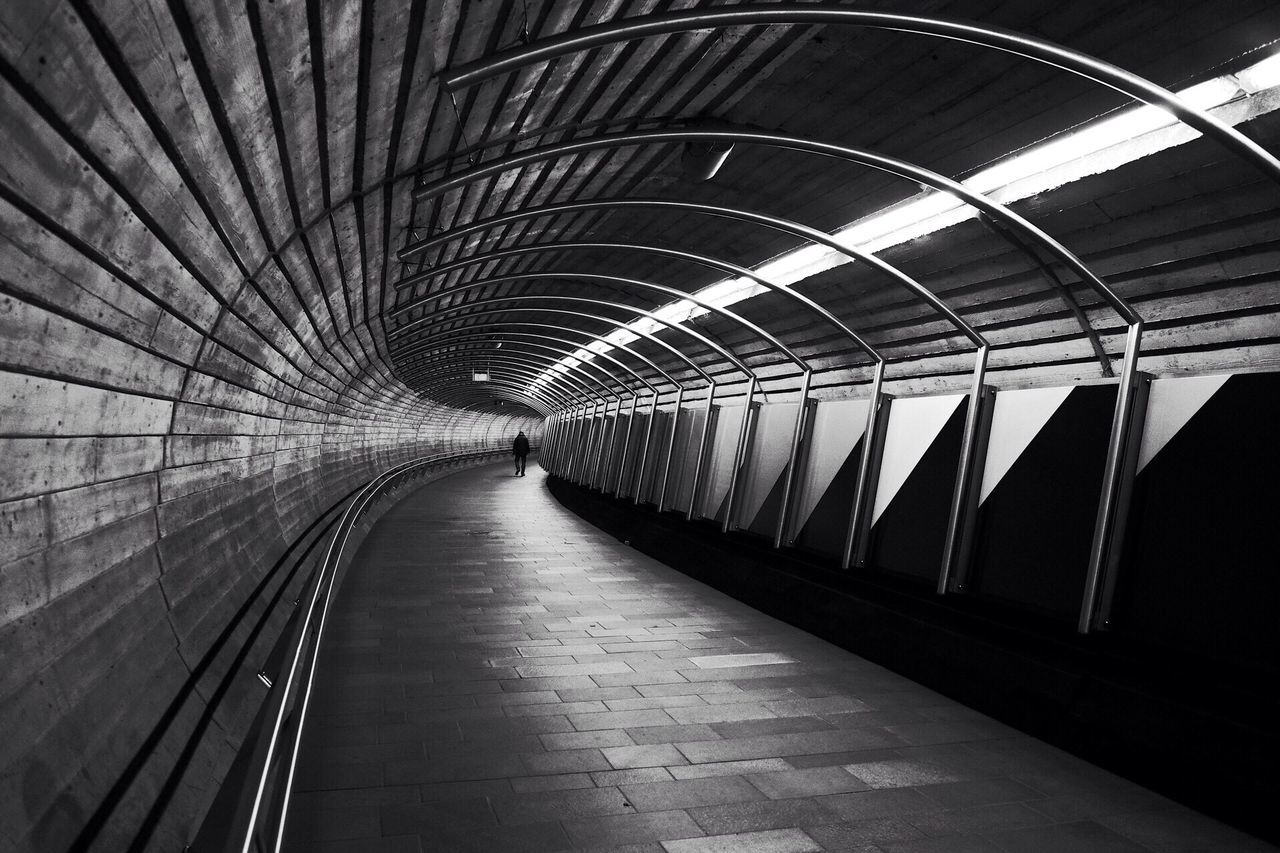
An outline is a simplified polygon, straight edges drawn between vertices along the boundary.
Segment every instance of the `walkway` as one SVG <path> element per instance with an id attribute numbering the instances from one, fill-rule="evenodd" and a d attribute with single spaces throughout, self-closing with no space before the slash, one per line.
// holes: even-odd
<path id="1" fill-rule="evenodd" d="M 428 486 L 388 513 L 369 537 L 346 580 L 327 641 L 288 831 L 296 851 L 511 851 L 602 850 L 684 853 L 731 850 L 986 853 L 1242 851 L 1273 849 L 967 709 L 882 668 L 739 604 L 609 538 L 559 506 L 545 490 L 542 470 L 531 464 L 527 478 L 513 478 L 506 464 L 464 471 Z"/>

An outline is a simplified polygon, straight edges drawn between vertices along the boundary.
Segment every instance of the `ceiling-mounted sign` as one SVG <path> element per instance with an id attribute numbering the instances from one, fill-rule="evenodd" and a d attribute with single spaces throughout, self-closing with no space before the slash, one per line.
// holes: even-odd
<path id="1" fill-rule="evenodd" d="M 485 372 L 473 371 L 473 381 L 480 382 L 485 382 L 489 381 L 490 377 L 489 373 L 486 370 Z"/>

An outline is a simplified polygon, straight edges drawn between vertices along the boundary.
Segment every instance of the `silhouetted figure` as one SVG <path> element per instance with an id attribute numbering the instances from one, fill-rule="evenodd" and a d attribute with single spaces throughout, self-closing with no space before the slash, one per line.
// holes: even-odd
<path id="1" fill-rule="evenodd" d="M 513 453 L 515 458 L 516 472 L 516 476 L 525 476 L 525 470 L 526 458 L 530 449 L 529 441 L 524 432 L 520 431 L 513 443 Z"/>

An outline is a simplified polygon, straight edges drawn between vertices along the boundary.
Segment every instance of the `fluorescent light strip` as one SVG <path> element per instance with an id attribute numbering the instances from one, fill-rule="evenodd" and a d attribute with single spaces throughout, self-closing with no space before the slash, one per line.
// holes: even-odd
<path id="1" fill-rule="evenodd" d="M 966 186 L 1005 205 L 1121 166 L 1193 140 L 1202 135 L 1162 108 L 1144 104 L 1083 125 L 993 164 L 961 182 Z M 949 194 L 931 190 L 863 218 L 834 232 L 832 236 L 846 245 L 873 253 L 952 226 L 974 217 L 977 211 Z M 1216 112 L 1218 118 L 1233 126 L 1280 107 L 1280 52 L 1237 73 L 1220 76 L 1177 92 L 1179 98 L 1195 107 Z M 849 257 L 824 246 L 810 245 L 783 253 L 755 268 L 759 276 L 786 287 L 851 261 Z M 724 308 L 767 290 L 750 279 L 740 277 L 722 280 L 696 292 L 701 300 Z M 708 312 L 689 300 L 677 300 L 651 312 L 667 321 L 681 323 Z M 641 338 L 626 329 L 656 333 L 664 326 L 644 317 L 605 337 L 606 341 L 626 345 Z M 576 359 L 588 360 L 613 348 L 599 340 L 573 354 Z M 534 381 L 535 387 L 556 378 L 551 369 Z"/>

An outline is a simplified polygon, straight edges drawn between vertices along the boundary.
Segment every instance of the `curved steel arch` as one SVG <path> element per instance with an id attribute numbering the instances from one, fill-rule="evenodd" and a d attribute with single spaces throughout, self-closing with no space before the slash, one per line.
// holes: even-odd
<path id="1" fill-rule="evenodd" d="M 542 335 L 529 335 L 528 337 L 561 341 L 566 346 L 558 347 L 537 341 L 519 340 L 520 335 L 508 333 L 503 336 L 517 348 L 529 347 L 552 352 L 561 358 L 574 358 L 573 353 L 581 348 L 573 342 Z M 493 334 L 488 332 L 478 332 L 462 336 L 450 336 L 446 339 L 437 339 L 437 347 L 422 351 L 426 353 L 436 352 L 446 347 L 476 343 L 493 343 Z M 639 395 L 627 384 L 592 360 L 575 359 L 580 363 L 572 367 L 565 365 L 566 369 L 582 371 L 585 375 L 585 368 L 589 366 L 614 382 L 636 401 Z M 596 353 L 627 371 L 656 396 L 658 390 L 637 372 L 605 354 Z M 600 462 L 606 457 L 605 442 L 602 435 L 599 451 L 591 480 L 593 485 L 598 485 Z M 616 444 L 616 422 L 610 424 L 607 458 L 612 459 Z M 615 419 L 620 416 L 622 407 L 622 395 L 606 387 L 606 391 L 616 399 Z M 486 350 L 469 349 L 452 351 L 487 359 Z M 406 367 L 406 371 L 415 371 L 426 359 L 421 359 Z M 521 349 L 502 351 L 505 355 L 515 354 L 521 356 L 528 354 Z M 683 397 L 683 386 L 678 386 L 676 401 L 677 408 Z M 607 404 L 604 415 L 608 416 Z"/>
<path id="2" fill-rule="evenodd" d="M 796 290 L 779 284 L 763 277 L 753 270 L 710 256 L 678 249 L 639 244 L 581 241 L 539 243 L 512 247 L 476 255 L 472 255 L 410 275 L 395 283 L 397 291 L 468 266 L 520 255 L 548 251 L 586 249 L 644 252 L 682 259 L 730 274 L 746 278 L 773 292 L 781 293 L 799 302 L 855 342 L 857 346 L 877 361 L 883 360 L 878 351 L 835 315 L 815 301 Z"/>
<path id="3" fill-rule="evenodd" d="M 507 401 L 529 406 L 545 417 L 561 404 L 556 399 L 546 400 L 529 394 L 522 390 L 515 390 L 503 388 L 500 393 L 495 392 L 492 396 L 498 396 Z M 449 403 L 434 397 L 429 397 L 433 402 Z M 415 389 L 420 396 L 429 396 L 420 389 Z"/>
<path id="4" fill-rule="evenodd" d="M 806 403 L 811 385 L 813 370 L 809 364 L 778 338 L 757 324 L 728 309 L 676 288 L 643 280 L 605 274 L 559 271 L 554 277 L 594 283 L 610 283 L 653 290 L 678 299 L 683 299 L 736 322 L 774 346 L 798 366 L 802 373 L 800 399 L 793 428 L 773 544 L 775 548 L 781 546 L 797 468 L 806 412 Z M 392 317 L 446 297 L 483 287 L 515 281 L 534 281 L 548 279 L 547 275 L 536 273 L 519 273 L 473 280 L 437 291 L 392 311 Z M 736 477 L 732 475 L 727 499 L 728 507 L 724 523 L 726 529 L 731 522 L 733 505 L 736 494 Z M 420 321 L 412 321 L 394 330 L 397 334 Z M 745 453 L 746 429 L 742 433 L 743 446 L 739 455 Z M 542 297 L 523 294 L 519 298 L 524 300 Z M 676 418 L 680 414 L 677 403 Z M 747 404 L 750 409 L 750 397 Z"/>
<path id="5" fill-rule="evenodd" d="M 1124 69 L 1081 52 L 1019 32 L 962 20 L 812 5 L 781 4 L 711 9 L 705 8 L 615 21 L 545 39 L 446 71 L 439 80 L 450 91 L 524 65 L 620 41 L 690 30 L 757 24 L 840 24 L 901 31 L 975 44 L 1054 66 L 1172 112 L 1177 118 L 1235 152 L 1273 181 L 1280 182 L 1280 161 L 1260 145 L 1208 113 L 1183 102 L 1174 93 Z M 1113 578 L 1118 552 L 1116 534 L 1117 506 L 1122 502 L 1120 469 L 1132 415 L 1136 366 L 1122 376 L 1104 475 L 1104 481 L 1078 628 L 1087 634 L 1097 619 L 1104 573 Z M 1125 351 L 1132 350 L 1135 363 L 1141 330 L 1140 323 L 1130 322 Z M 938 590 L 945 590 L 953 551 L 949 546 Z"/>
<path id="6" fill-rule="evenodd" d="M 685 141 L 691 139 L 713 142 L 746 143 L 809 153 L 855 163 L 931 187 L 961 201 L 1019 232 L 1054 255 L 1115 310 L 1127 324 L 1141 319 L 1135 310 L 1077 256 L 1054 238 L 1016 212 L 946 176 L 910 162 L 871 151 L 783 134 L 760 132 L 743 129 L 711 130 L 680 128 L 608 134 L 527 149 L 472 167 L 425 184 L 414 191 L 415 199 L 421 201 L 475 181 L 535 162 L 606 148 Z"/>
<path id="7" fill-rule="evenodd" d="M 1165 108 L 1182 121 L 1236 153 L 1273 180 L 1280 183 L 1280 161 L 1248 137 L 1204 111 L 1185 103 L 1172 92 L 1136 74 L 1082 52 L 1020 32 L 964 20 L 883 12 L 874 12 L 822 5 L 781 4 L 766 6 L 741 6 L 697 9 L 617 20 L 550 37 L 459 66 L 440 75 L 441 85 L 451 92 L 522 66 L 597 47 L 650 36 L 744 25 L 777 24 L 839 24 L 912 33 L 978 45 L 1047 64 L 1099 83 L 1148 104 Z"/>
<path id="8" fill-rule="evenodd" d="M 745 278 L 798 301 L 842 332 L 873 359 L 874 366 L 865 434 L 874 435 L 886 360 L 879 352 L 838 318 L 815 301 L 792 288 L 788 288 L 766 279 L 751 269 L 702 254 L 677 249 L 637 244 L 575 241 L 543 243 L 514 247 L 471 256 L 438 266 L 406 278 L 395 285 L 398 289 L 472 265 L 524 254 L 565 249 L 633 250 L 682 259 Z M 851 508 L 851 516 L 859 519 L 869 498 L 871 460 L 873 449 L 871 442 L 864 442 Z M 786 510 L 796 468 L 805 409 L 802 405 L 794 435 L 791 462 L 788 467 L 783 505 L 774 539 L 774 546 L 779 547 L 787 525 Z M 853 524 L 846 548 L 851 547 Z M 807 395 L 807 389 L 801 396 L 802 401 Z"/>
<path id="9" fill-rule="evenodd" d="M 528 389 L 529 385 L 519 385 L 515 379 L 535 378 L 536 374 L 526 374 L 507 365 L 503 365 L 501 373 L 493 373 L 500 378 L 487 380 L 482 383 L 476 383 L 477 390 L 482 385 L 491 385 L 506 386 L 511 390 L 522 391 L 546 404 L 553 403 L 553 408 L 575 405 L 589 398 L 586 392 L 578 391 L 570 392 L 560 389 L 540 389 L 536 394 Z M 464 389 L 471 387 L 458 384 L 455 377 L 439 377 L 429 381 L 425 381 L 419 386 L 424 393 L 433 392 L 442 387 Z"/>
<path id="10" fill-rule="evenodd" d="M 397 256 L 403 261 L 425 250 L 458 238 L 529 218 L 598 209 L 646 208 L 669 209 L 700 213 L 755 224 L 805 239 L 871 266 L 889 276 L 948 320 L 976 347 L 981 348 L 990 345 L 981 334 L 935 294 L 910 276 L 876 256 L 840 242 L 827 233 L 798 222 L 739 208 L 656 198 L 624 198 L 620 199 L 594 199 L 555 203 L 498 215 L 446 230 L 406 246 Z"/>
<path id="11" fill-rule="evenodd" d="M 524 386 L 519 386 L 513 383 L 499 382 L 490 383 L 497 389 L 510 395 L 507 399 L 527 405 L 546 417 L 558 408 L 564 407 L 564 403 L 553 397 L 550 403 L 540 397 L 528 393 Z M 453 405 L 448 401 L 462 399 L 455 395 L 439 398 L 432 396 L 425 388 L 419 392 L 423 396 L 428 396 L 448 405 Z M 488 393 L 488 397 L 499 396 L 496 391 Z"/>
<path id="12" fill-rule="evenodd" d="M 483 350 L 473 350 L 471 358 L 461 360 L 462 364 L 488 365 L 497 364 L 504 371 L 502 375 L 519 376 L 533 383 L 546 372 L 546 360 L 541 358 L 523 356 L 518 353 L 508 352 L 501 356 L 495 357 Z M 605 447 L 604 429 L 596 431 L 593 425 L 586 450 L 576 460 L 577 476 L 595 485 Z M 570 385 L 581 391 L 585 397 L 574 406 L 585 406 L 589 400 L 591 407 L 590 417 L 593 421 L 602 414 L 607 417 L 609 412 L 609 406 L 604 397 L 590 394 L 586 386 Z M 617 413 L 621 412 L 623 396 L 612 389 L 602 381 L 583 372 L 596 385 L 617 402 Z M 435 354 L 431 360 L 440 363 L 451 363 L 454 357 L 453 352 Z M 429 369 L 432 364 L 418 364 L 415 369 Z M 613 451 L 613 444 L 610 440 L 609 451 Z M 638 399 L 638 395 L 632 394 L 633 401 Z M 591 460 L 593 456 L 596 462 L 592 465 Z"/>
<path id="13" fill-rule="evenodd" d="M 905 273 L 874 255 L 840 243 L 824 232 L 793 221 L 742 209 L 663 199 L 611 199 L 607 200 L 586 200 L 547 205 L 495 216 L 442 232 L 405 248 L 399 255 L 403 258 L 459 237 L 527 218 L 592 209 L 647 207 L 693 211 L 760 225 L 803 238 L 870 265 L 891 277 L 951 322 L 975 347 L 975 364 L 949 521 L 943 560 L 947 576 L 960 551 L 966 497 L 971 490 L 977 449 L 979 409 L 990 346 L 985 337 L 930 290 Z M 867 508 L 866 493 L 870 483 L 860 483 L 862 501 L 855 501 L 852 520 L 842 554 L 842 566 L 864 563 L 868 536 L 856 536 Z M 872 412 L 879 410 L 879 385 L 883 371 L 878 368 L 873 386 Z M 731 479 L 730 509 L 736 480 Z M 726 514 L 725 530 L 732 514 Z M 1131 396 L 1127 409 L 1132 410 Z M 736 477 L 736 465 L 731 478 Z M 745 441 L 745 429 L 741 437 Z"/>
<path id="14" fill-rule="evenodd" d="M 621 320 L 603 315 L 597 315 L 564 309 L 546 308 L 526 308 L 522 311 L 570 316 L 601 321 L 620 330 L 626 330 L 646 339 L 671 353 L 684 362 L 711 387 L 705 401 L 706 413 L 692 480 L 694 495 L 700 482 L 704 453 L 709 434 L 711 419 L 710 414 L 720 382 L 709 374 L 690 357 L 681 350 L 649 332 L 637 329 L 631 329 Z M 755 374 L 748 369 L 746 373 L 747 379 L 747 404 L 751 401 L 757 381 Z M 472 312 L 464 316 L 471 317 L 511 313 L 511 309 L 498 308 Z M 579 333 L 604 341 L 603 337 L 587 331 L 571 327 L 551 327 L 557 329 Z M 477 305 L 483 305 L 485 301 L 477 301 L 468 305 L 447 309 L 446 313 Z M 618 480 L 613 493 L 618 496 L 621 489 L 622 471 L 620 467 Z M 746 419 L 740 432 L 739 441 L 740 451 L 746 433 Z M 523 321 L 506 320 L 499 324 L 534 325 Z M 686 518 L 692 518 L 693 502 L 686 511 Z M 651 412 L 657 409 L 657 395 L 654 394 Z M 630 439 L 629 432 L 624 447 L 624 456 Z M 692 331 L 683 326 L 674 326 L 688 333 Z M 423 343 L 432 339 L 430 333 Z M 645 439 L 646 453 L 649 435 Z M 682 386 L 676 383 L 677 388 L 683 390 Z M 738 466 L 734 466 L 735 477 Z M 507 300 L 520 297 L 507 297 Z M 739 452 L 738 461 L 742 458 Z"/>
<path id="15" fill-rule="evenodd" d="M 559 272 L 550 273 L 516 273 L 473 280 L 434 292 L 391 311 L 390 315 L 394 317 L 423 306 L 427 303 L 481 287 L 517 281 L 534 281 L 552 279 L 569 279 L 594 283 L 606 282 L 651 290 L 689 301 L 696 305 L 739 324 L 777 348 L 802 370 L 811 371 L 808 363 L 774 335 L 755 323 L 725 308 L 710 303 L 694 294 L 689 294 L 676 288 L 647 281 L 611 275 L 586 272 Z M 432 316 L 428 315 L 395 328 L 388 337 L 412 329 L 414 325 Z M 519 298 L 534 298 L 523 293 Z"/>
<path id="16" fill-rule="evenodd" d="M 488 324 L 486 326 L 512 326 L 563 331 L 579 334 L 627 353 L 652 369 L 676 389 L 675 406 L 678 414 L 686 388 L 646 356 L 631 349 L 628 345 L 616 342 L 609 342 L 604 336 L 572 327 L 562 327 L 525 321 Z M 480 326 L 461 328 L 430 337 L 423 343 L 429 343 L 437 341 L 446 343 L 462 335 L 474 338 L 490 338 L 495 335 L 544 339 L 562 343 L 575 349 L 566 355 L 580 359 L 575 353 L 587 348 L 582 342 L 542 334 L 506 331 L 480 331 Z M 658 389 L 634 369 L 605 352 L 590 350 L 592 356 L 608 360 L 634 376 L 657 398 Z M 717 385 L 716 380 L 704 373 L 700 375 L 710 388 L 706 401 L 707 424 L 711 421 L 709 416 Z M 666 482 L 665 472 L 669 471 L 673 447 L 669 445 L 664 470 L 663 486 L 659 498 L 659 508 L 665 496 Z M 633 399 L 629 417 L 635 418 L 638 395 L 633 392 Z M 616 434 L 611 432 L 609 451 L 611 459 L 615 445 Z M 630 433 L 624 437 L 623 454 L 624 458 L 630 443 Z M 553 446 L 553 453 L 558 456 L 561 449 L 558 435 Z M 704 427 L 700 447 L 705 447 L 708 427 Z M 621 408 L 620 404 L 614 416 L 620 418 Z M 695 471 L 694 482 L 696 487 L 698 477 Z M 696 363 L 690 362 L 691 366 L 698 370 Z M 687 360 L 680 351 L 676 353 Z M 673 435 L 676 424 L 673 419 Z"/>
<path id="17" fill-rule="evenodd" d="M 576 342 L 551 336 L 531 333 L 511 332 L 475 332 L 471 334 L 451 337 L 449 332 L 431 340 L 439 341 L 441 346 L 486 341 L 492 341 L 496 334 L 501 334 L 504 339 L 502 343 L 512 343 L 518 346 L 537 347 L 558 353 L 565 358 L 572 358 L 584 364 L 590 365 L 594 361 L 580 358 L 574 354 L 584 348 Z M 608 360 L 633 377 L 651 391 L 657 389 L 638 372 L 608 354 L 591 351 L 594 356 Z M 550 341 L 564 344 L 565 348 L 555 347 L 534 341 Z M 627 388 L 627 393 L 635 393 L 628 384 L 623 386 Z M 608 373 L 597 365 L 592 365 L 603 372 Z M 420 352 L 431 352 L 433 348 L 429 348 Z M 471 327 L 463 327 L 459 332 L 467 330 Z"/>
<path id="18" fill-rule="evenodd" d="M 418 344 L 446 338 L 456 333 L 474 332 L 484 328 L 515 326 L 575 333 L 625 352 L 640 361 L 662 376 L 665 381 L 674 387 L 680 387 L 679 383 L 664 370 L 646 356 L 633 350 L 626 344 L 611 342 L 604 336 L 574 327 L 568 327 L 524 321 L 500 321 L 480 326 L 461 327 L 441 333 L 436 333 L 415 343 L 413 347 L 401 349 L 400 354 L 413 355 Z M 619 361 L 604 353 L 588 349 L 589 345 L 562 338 L 553 339 L 588 351 L 594 356 L 605 357 L 621 365 Z M 494 331 L 489 333 L 495 335 L 512 333 Z M 708 377 L 705 381 L 711 381 Z"/>
<path id="19" fill-rule="evenodd" d="M 720 355 L 754 382 L 756 378 L 755 372 L 724 346 L 682 324 L 662 318 L 649 311 L 634 306 L 577 296 L 529 295 L 504 295 L 483 297 L 462 305 L 456 305 L 414 321 L 414 328 L 406 329 L 407 333 L 419 332 L 442 322 L 449 322 L 475 314 L 446 318 L 445 315 L 453 314 L 471 308 L 500 302 L 539 301 L 557 301 L 604 306 L 637 314 L 662 325 L 682 332 Z M 601 315 L 578 312 L 576 316 L 586 319 L 604 319 Z M 640 335 L 642 330 L 631 328 L 622 322 L 617 326 L 630 333 Z M 539 309 L 519 307 L 501 309 L 505 312 L 518 311 L 533 311 Z M 649 339 L 659 340 L 650 334 Z"/>
<path id="20" fill-rule="evenodd" d="M 499 358 L 483 354 L 472 358 L 456 359 L 453 353 L 437 353 L 415 364 L 413 370 L 409 375 L 411 379 L 423 378 L 428 375 L 424 372 L 441 365 L 456 364 L 461 366 L 476 367 L 493 364 L 505 367 L 520 366 L 537 371 L 535 375 L 540 376 L 546 371 L 544 359 L 536 357 L 523 357 L 517 354 L 509 354 Z M 600 387 L 606 395 L 620 400 L 622 395 L 612 389 L 601 380 L 582 370 L 582 375 L 591 381 L 592 386 Z M 591 386 L 584 384 L 576 387 L 584 394 L 595 398 L 587 389 Z"/>
<path id="21" fill-rule="evenodd" d="M 577 328 L 534 323 L 521 320 L 504 320 L 497 323 L 485 324 L 490 327 L 496 326 L 515 325 L 552 329 L 577 333 L 608 344 L 635 356 L 663 375 L 676 388 L 683 387 L 654 362 L 624 345 L 607 341 L 605 336 Z M 714 387 L 718 382 L 683 351 L 650 333 L 634 329 L 637 334 L 664 349 L 686 364 L 707 384 Z M 557 314 L 602 321 L 616 329 L 627 329 L 626 324 L 622 320 L 600 315 L 585 314 L 567 309 L 539 308 L 529 308 L 523 310 L 543 314 Z M 428 344 L 438 336 L 435 332 L 430 334 L 399 351 L 398 355 L 412 355 L 423 345 Z M 498 308 L 475 312 L 465 316 L 470 317 L 512 313 L 510 308 Z M 441 333 L 447 335 L 457 332 L 479 330 L 481 326 L 467 326 Z"/>
<path id="22" fill-rule="evenodd" d="M 418 366 L 437 356 L 447 352 L 464 358 L 469 362 L 473 355 L 494 352 L 495 356 L 513 353 L 527 357 L 539 357 L 545 371 L 548 365 L 553 366 L 562 359 L 572 357 L 569 350 L 528 341 L 509 341 L 513 346 L 506 349 L 481 349 L 475 345 L 492 341 L 492 334 L 477 334 L 438 342 L 437 346 L 420 351 L 413 362 L 404 364 L 402 368 L 406 376 L 411 376 Z M 622 389 L 622 393 L 630 394 L 635 393 L 630 386 L 601 366 L 590 361 L 579 360 L 577 365 L 565 365 L 564 370 L 585 373 L 598 383 L 601 379 L 586 371 L 587 366 L 595 370 Z M 554 358 L 548 359 L 544 352 L 556 353 Z M 448 347 L 468 347 L 465 349 L 445 350 Z M 530 349 L 544 351 L 534 353 Z M 619 393 L 610 389 L 611 394 Z"/>
<path id="23" fill-rule="evenodd" d="M 444 321 L 442 315 L 455 313 L 474 306 L 490 304 L 497 302 L 523 302 L 534 301 L 569 302 L 599 305 L 635 313 L 688 335 L 721 354 L 747 376 L 747 386 L 745 397 L 746 410 L 750 412 L 759 379 L 756 373 L 726 348 L 685 325 L 664 319 L 648 311 L 624 304 L 573 296 L 507 295 L 486 297 L 464 305 L 455 306 L 421 319 L 432 321 L 428 326 Z M 729 488 L 726 498 L 728 509 L 732 511 L 740 466 L 745 453 L 748 434 L 748 418 L 744 416 L 738 435 L 734 464 L 731 470 Z M 647 454 L 653 415 L 657 409 L 657 397 L 652 404 L 639 466 L 635 470 L 642 471 Z M 721 530 L 727 530 L 733 513 L 727 511 Z M 803 379 L 806 389 L 811 371 L 806 370 Z M 632 333 L 637 333 L 641 330 L 622 326 Z M 539 309 L 519 308 L 525 312 Z M 638 485 L 635 502 L 639 502 Z M 600 315 L 589 315 L 600 319 Z"/>

